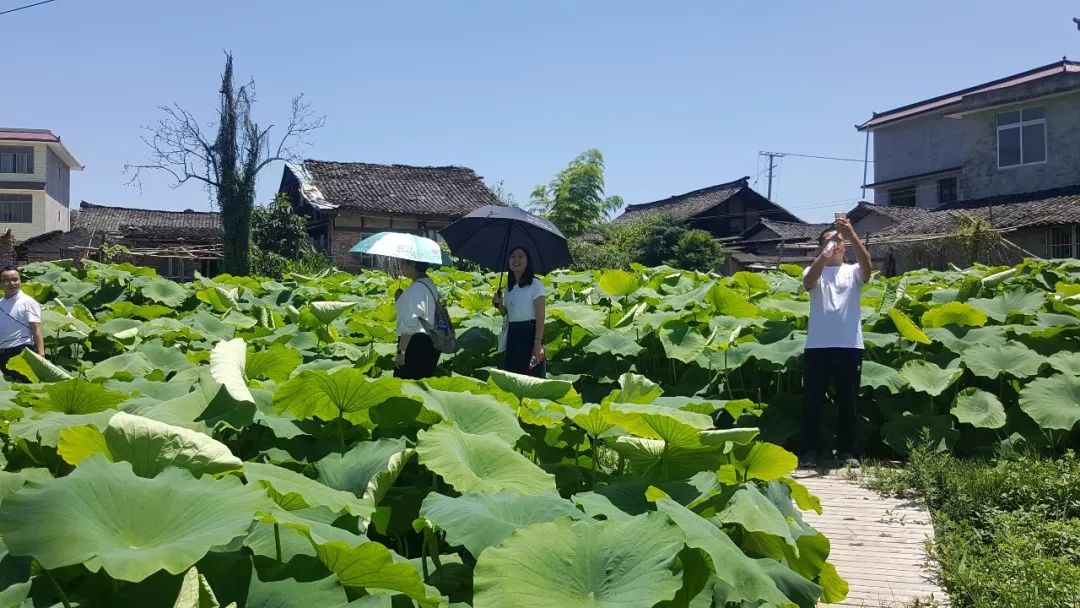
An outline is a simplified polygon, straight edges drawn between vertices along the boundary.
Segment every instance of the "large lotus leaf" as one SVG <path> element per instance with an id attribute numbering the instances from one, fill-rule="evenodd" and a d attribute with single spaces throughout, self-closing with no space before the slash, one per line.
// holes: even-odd
<path id="1" fill-rule="evenodd" d="M 600 287 L 607 293 L 613 296 L 620 297 L 624 297 L 637 292 L 641 285 L 639 278 L 635 275 L 623 270 L 609 270 L 602 273 L 599 282 Z"/>
<path id="2" fill-rule="evenodd" d="M 29 349 L 25 349 L 9 360 L 6 369 L 18 372 L 33 382 L 56 382 L 73 378 L 71 374 Z"/>
<path id="3" fill-rule="evenodd" d="M 666 297 L 660 302 L 660 309 L 670 308 L 676 311 L 681 311 L 689 305 L 693 305 L 692 308 L 697 308 L 709 298 L 711 290 L 716 283 L 713 281 L 709 281 L 693 289 L 677 294 Z"/>
<path id="4" fill-rule="evenodd" d="M 566 407 L 566 417 L 583 430 L 594 437 L 603 435 L 615 426 L 608 420 L 609 408 L 607 404 L 601 405 L 602 404 L 588 403 L 579 408 L 571 407 Z"/>
<path id="5" fill-rule="evenodd" d="M 758 532 L 777 537 L 793 547 L 796 543 L 784 514 L 763 494 L 753 484 L 742 484 L 729 492 L 730 496 L 726 496 L 727 501 L 717 513 L 717 519 L 725 523 L 739 525 L 749 532 Z"/>
<path id="6" fill-rule="evenodd" d="M 220 604 L 215 595 L 207 579 L 193 566 L 185 575 L 181 583 L 177 597 L 172 608 L 220 608 Z M 226 608 L 235 608 L 237 604 L 233 603 Z"/>
<path id="7" fill-rule="evenodd" d="M 1046 358 L 1019 343 L 1013 343 L 1003 346 L 988 346 L 981 344 L 974 344 L 969 346 L 961 353 L 960 358 L 964 365 L 976 375 L 993 379 L 1002 374 L 1006 374 L 1016 378 L 1024 379 L 1038 374 L 1039 370 L 1046 362 Z"/>
<path id="8" fill-rule="evenodd" d="M 450 421 L 467 433 L 479 435 L 491 434 L 498 437 L 512 445 L 525 434 L 518 421 L 514 411 L 490 395 L 478 395 L 466 392 L 456 392 L 444 391 L 413 384 L 404 385 L 405 394 L 420 400 L 425 408 L 438 414 L 439 418 Z"/>
<path id="9" fill-rule="evenodd" d="M 660 482 L 664 481 L 685 479 L 702 471 L 716 471 L 725 460 L 721 450 L 722 442 L 715 445 L 703 445 L 696 447 L 682 447 L 678 445 L 671 445 L 661 440 L 629 436 L 617 437 L 611 447 L 624 458 L 634 474 L 643 479 Z"/>
<path id="10" fill-rule="evenodd" d="M 1071 430 L 1080 420 L 1080 378 L 1070 375 L 1059 374 L 1048 378 L 1040 378 L 1032 381 L 1020 391 L 1020 406 L 1041 428 Z"/>
<path id="11" fill-rule="evenodd" d="M 112 579 L 137 582 L 162 569 L 172 574 L 183 573 L 215 546 L 223 545 L 248 532 L 256 512 L 271 509 L 273 504 L 257 489 L 245 486 L 235 477 L 195 479 L 188 471 L 171 467 L 152 479 L 137 477 L 128 462 L 109 463 L 103 456 L 93 456 L 82 462 L 70 475 L 24 489 L 5 499 L 0 509 L 0 532 L 12 555 L 29 555 L 49 570 L 83 563 L 91 571 L 105 570 Z"/>
<path id="12" fill-rule="evenodd" d="M 27 468 L 16 472 L 0 471 L 0 503 L 8 496 L 24 487 L 29 482 L 42 483 L 53 478 L 47 469 L 39 468 Z M 2 547 L 2 541 L 0 541 L 0 547 Z"/>
<path id="13" fill-rule="evenodd" d="M 245 374 L 246 356 L 246 344 L 243 339 L 239 338 L 220 342 L 214 346 L 210 356 L 210 373 L 214 380 L 224 386 L 229 395 L 237 401 L 254 403 L 254 399 L 247 385 Z"/>
<path id="14" fill-rule="evenodd" d="M 1062 373 L 1075 376 L 1080 376 L 1080 352 L 1076 352 L 1060 351 L 1048 357 L 1047 361 L 1052 368 Z"/>
<path id="15" fill-rule="evenodd" d="M 404 439 L 382 439 L 357 443 L 345 454 L 333 453 L 316 462 L 315 466 L 320 482 L 336 490 L 348 491 L 359 497 L 370 499 L 377 503 L 400 473 L 401 469 L 412 454 L 412 450 L 407 450 Z"/>
<path id="16" fill-rule="evenodd" d="M 99 333 L 107 335 L 119 340 L 124 340 L 132 338 L 139 333 L 139 329 L 143 326 L 143 322 L 135 319 L 121 318 L 113 318 L 100 324 L 96 329 Z"/>
<path id="17" fill-rule="evenodd" d="M 759 272 L 742 271 L 738 271 L 731 278 L 735 285 L 737 285 L 740 291 L 744 291 L 750 296 L 762 293 L 768 293 L 771 289 L 770 284 Z"/>
<path id="18" fill-rule="evenodd" d="M 491 435 L 471 435 L 448 423 L 441 423 L 418 434 L 416 450 L 420 463 L 440 476 L 458 491 L 464 493 L 495 493 L 505 490 L 524 495 L 533 495 L 556 489 L 554 476 L 545 472 L 512 448 L 503 440 Z"/>
<path id="19" fill-rule="evenodd" d="M 76 378 L 47 385 L 43 387 L 44 396 L 33 405 L 36 410 L 44 412 L 57 412 L 70 415 L 82 415 L 95 413 L 115 408 L 119 404 L 128 398 L 125 394 L 105 389 L 103 385 Z"/>
<path id="20" fill-rule="evenodd" d="M 959 368 L 943 369 L 934 364 L 924 360 L 912 360 L 905 363 L 900 372 L 901 378 L 907 382 L 913 390 L 926 393 L 932 396 L 938 396 L 962 376 L 963 370 Z"/>
<path id="21" fill-rule="evenodd" d="M 366 537 L 333 525 L 340 518 L 340 514 L 324 507 L 287 511 L 276 507 L 272 512 L 259 514 L 259 523 L 245 538 L 243 542 L 256 555 L 277 559 L 280 551 L 281 561 L 288 562 L 298 555 L 316 557 L 315 544 L 338 541 L 356 545 L 367 541 Z"/>
<path id="22" fill-rule="evenodd" d="M 972 425 L 978 428 L 987 428 L 994 429 L 1003 427 L 1007 421 L 1004 407 L 996 395 L 976 388 L 966 388 L 958 394 L 951 412 L 958 420 Z"/>
<path id="23" fill-rule="evenodd" d="M 588 517 L 596 519 L 615 520 L 627 520 L 633 516 L 618 508 L 607 496 L 594 492 L 581 492 L 572 496 L 571 499 Z"/>
<path id="24" fill-rule="evenodd" d="M 758 562 L 746 556 L 743 552 L 721 528 L 664 495 L 655 501 L 659 511 L 667 516 L 682 530 L 688 546 L 705 551 L 711 559 L 715 575 L 732 589 L 728 601 L 742 601 L 755 602 L 763 600 L 776 605 L 784 605 L 788 600 Z"/>
<path id="25" fill-rule="evenodd" d="M 94 454 L 102 454 L 111 461 L 115 460 L 109 451 L 105 437 L 101 430 L 92 425 L 81 425 L 61 429 L 59 433 L 59 439 L 56 446 L 58 455 L 66 462 L 73 465 L 77 465 L 86 458 Z"/>
<path id="26" fill-rule="evenodd" d="M 140 346 L 139 350 L 149 363 L 153 369 L 161 370 L 167 374 L 187 370 L 196 366 L 185 356 L 183 351 L 175 348 L 169 348 L 157 343 L 148 343 Z"/>
<path id="27" fill-rule="evenodd" d="M 464 546 L 474 557 L 479 556 L 486 549 L 500 544 L 516 530 L 538 523 L 554 521 L 561 517 L 580 519 L 583 515 L 572 503 L 553 493 L 530 496 L 524 496 L 504 492 L 495 494 L 468 494 L 458 497 L 449 497 L 436 493 L 428 494 L 420 510 L 420 515 L 437 528 L 444 531 L 448 544 Z"/>
<path id="28" fill-rule="evenodd" d="M 885 388 L 892 394 L 896 394 L 906 386 L 906 382 L 901 377 L 898 371 L 891 367 L 869 360 L 864 360 L 862 364 L 861 381 L 861 386 L 868 388 Z"/>
<path id="29" fill-rule="evenodd" d="M 701 430 L 713 427 L 712 420 L 709 416 L 655 405 L 618 403 L 611 405 L 607 415 L 609 422 L 637 436 L 652 439 L 662 440 L 672 445 L 691 447 L 701 446 L 698 437 Z"/>
<path id="30" fill-rule="evenodd" d="M 225 288 L 217 285 L 212 285 L 196 292 L 195 295 L 197 299 L 209 305 L 219 313 L 225 313 L 238 307 L 238 290 Z"/>
<path id="31" fill-rule="evenodd" d="M 755 342 L 749 342 L 744 345 L 748 356 L 762 361 L 766 361 L 783 368 L 788 366 L 792 359 L 799 357 L 804 352 L 806 340 L 805 335 L 794 335 L 789 339 L 784 339 L 766 344 L 762 344 Z"/>
<path id="32" fill-rule="evenodd" d="M 900 335 L 905 339 L 918 343 L 928 345 L 932 343 L 929 337 L 908 317 L 898 309 L 892 308 L 888 310 L 888 316 L 893 322 Z"/>
<path id="33" fill-rule="evenodd" d="M 1020 290 L 1005 293 L 990 299 L 970 299 L 968 303 L 983 312 L 992 319 L 1003 324 L 1009 316 L 1017 314 L 1027 316 L 1033 315 L 1041 309 L 1045 302 L 1045 294 L 1037 292 L 1028 292 Z"/>
<path id="34" fill-rule="evenodd" d="M 327 301 L 319 301 L 310 303 L 310 311 L 321 324 L 329 325 L 347 310 L 355 306 L 357 302 Z"/>
<path id="35" fill-rule="evenodd" d="M 190 296 L 191 292 L 174 282 L 169 280 L 155 277 L 149 281 L 143 286 L 141 291 L 143 296 L 153 301 L 174 309 L 180 306 Z"/>
<path id="36" fill-rule="evenodd" d="M 767 573 L 785 596 L 789 598 L 792 603 L 799 608 L 816 608 L 818 601 L 822 596 L 822 587 L 793 571 L 782 563 L 773 559 L 765 558 L 759 558 L 754 560 L 763 571 Z"/>
<path id="37" fill-rule="evenodd" d="M 584 304 L 555 301 L 547 303 L 547 312 L 555 319 L 567 325 L 581 328 L 593 335 L 598 335 L 605 330 L 606 313 L 596 308 Z"/>
<path id="38" fill-rule="evenodd" d="M 675 321 L 664 325 L 659 332 L 660 339 L 669 358 L 685 363 L 690 363 L 696 360 L 704 351 L 708 343 L 706 338 L 693 327 L 682 321 Z"/>
<path id="39" fill-rule="evenodd" d="M 262 582 L 257 576 L 252 576 L 244 608 L 344 608 L 349 605 L 345 590 L 334 576 L 312 582 L 302 582 L 292 579 Z"/>
<path id="40" fill-rule="evenodd" d="M 369 409 L 402 394 L 402 381 L 396 378 L 386 377 L 373 380 L 357 369 L 345 368 L 331 373 L 315 370 L 304 371 L 279 388 L 274 392 L 274 403 L 279 411 L 286 411 L 301 419 L 317 418 L 326 421 L 341 417 L 359 424 L 369 422 Z"/>
<path id="41" fill-rule="evenodd" d="M 763 481 L 770 481 L 781 478 L 795 470 L 798 465 L 798 459 L 794 454 L 775 444 L 764 442 L 755 442 L 748 447 L 740 448 L 736 453 L 736 457 L 733 462 L 736 470 L 746 479 L 755 479 Z"/>
<path id="42" fill-rule="evenodd" d="M 945 327 L 950 325 L 960 327 L 983 327 L 987 321 L 986 314 L 967 303 L 958 302 L 954 301 L 932 308 L 924 313 L 922 317 L 922 325 L 927 328 Z"/>
<path id="43" fill-rule="evenodd" d="M 611 402 L 642 404 L 651 403 L 661 396 L 663 392 L 660 386 L 642 375 L 627 372 L 620 376 L 619 381 L 620 388 L 610 394 L 604 401 Z"/>
<path id="44" fill-rule="evenodd" d="M 909 444 L 913 442 L 917 445 L 925 445 L 936 452 L 944 452 L 949 450 L 955 445 L 960 433 L 954 428 L 952 417 L 947 415 L 933 416 L 922 416 L 905 413 L 885 419 L 881 429 L 881 435 L 884 442 L 899 454 L 907 454 Z M 929 438 L 923 438 L 927 433 Z"/>
<path id="45" fill-rule="evenodd" d="M 130 462 L 136 475 L 149 478 L 153 477 L 168 467 L 179 467 L 190 471 L 195 475 L 216 474 L 239 470 L 244 464 L 230 452 L 227 446 L 200 432 L 121 412 L 112 417 L 103 434 L 107 449 L 106 453 L 112 460 Z M 60 447 L 64 447 L 65 442 L 61 441 Z"/>
<path id="46" fill-rule="evenodd" d="M 57 446 L 61 431 L 66 428 L 84 425 L 92 425 L 99 429 L 104 429 L 110 419 L 117 412 L 113 410 L 106 410 L 102 412 L 80 415 L 71 415 L 54 412 L 47 412 L 35 417 L 27 417 L 12 423 L 9 428 L 9 434 L 12 439 L 22 439 L 45 446 Z"/>
<path id="47" fill-rule="evenodd" d="M 535 525 L 519 530 L 500 546 L 488 549 L 481 555 L 475 570 L 474 605 L 478 608 L 626 608 L 630 606 L 650 606 L 672 598 L 681 586 L 681 578 L 672 572 L 672 564 L 684 544 L 683 534 L 662 515 L 651 514 L 620 521 L 571 521 L 567 519 Z"/>
<path id="48" fill-rule="evenodd" d="M 636 341 L 616 331 L 610 331 L 603 332 L 597 337 L 591 340 L 584 349 L 586 353 L 599 354 L 611 354 L 624 357 L 635 357 L 645 348 Z"/>
<path id="49" fill-rule="evenodd" d="M 116 378 L 126 380 L 145 376 L 155 370 L 156 368 L 143 353 L 137 351 L 123 353 L 95 364 L 86 373 L 86 377 L 91 380 Z"/>
<path id="50" fill-rule="evenodd" d="M 369 542 L 358 545 L 337 541 L 321 543 L 313 540 L 318 557 L 344 586 L 368 589 L 383 589 L 403 594 L 414 600 L 423 608 L 437 608 L 440 604 L 438 592 L 425 586 L 421 573 L 414 566 L 379 543 Z"/>
<path id="51" fill-rule="evenodd" d="M 570 382 L 559 380 L 541 379 L 526 375 L 514 373 L 496 369 L 488 369 L 491 381 L 500 389 L 512 394 L 520 400 L 529 399 L 540 399 L 556 401 L 566 396 L 574 388 Z"/>
<path id="52" fill-rule="evenodd" d="M 298 350 L 281 344 L 275 343 L 267 349 L 259 351 L 249 350 L 247 354 L 245 366 L 245 374 L 248 378 L 259 379 L 268 379 L 283 383 L 287 381 L 295 369 L 303 363 L 303 356 Z"/>
<path id="53" fill-rule="evenodd" d="M 24 582 L 11 584 L 0 590 L 0 606 L 11 608 L 32 608 L 32 600 L 28 600 L 33 582 L 34 581 L 28 581 Z M 3 543 L 0 543 L 1 548 Z"/>
<path id="54" fill-rule="evenodd" d="M 716 314 L 740 318 L 755 318 L 758 314 L 757 307 L 751 303 L 739 292 L 716 283 L 708 292 L 707 297 L 712 306 L 713 310 Z"/>
<path id="55" fill-rule="evenodd" d="M 370 517 L 374 510 L 373 501 L 359 498 L 350 492 L 336 489 L 300 474 L 272 464 L 248 462 L 244 464 L 244 475 L 249 483 L 262 485 L 277 504 L 287 510 L 297 510 L 312 507 L 325 507 L 335 512 L 346 512 L 364 518 Z"/>
<path id="56" fill-rule="evenodd" d="M 169 307 L 156 304 L 151 304 L 137 305 L 129 301 L 119 301 L 108 304 L 108 307 L 112 310 L 111 317 L 116 318 L 140 318 L 148 321 L 173 314 L 174 309 Z"/>
<path id="57" fill-rule="evenodd" d="M 208 339 L 213 339 L 217 341 L 227 341 L 234 338 L 236 331 L 236 327 L 226 322 L 215 315 L 203 309 L 199 309 L 196 313 L 185 318 L 185 324 L 192 329 Z"/>
<path id="58" fill-rule="evenodd" d="M 808 317 L 810 309 L 809 303 L 805 301 L 780 298 L 767 298 L 769 299 L 760 300 L 757 304 L 760 309 L 767 311 L 771 310 L 780 311 L 784 317 L 794 318 L 799 319 Z"/>

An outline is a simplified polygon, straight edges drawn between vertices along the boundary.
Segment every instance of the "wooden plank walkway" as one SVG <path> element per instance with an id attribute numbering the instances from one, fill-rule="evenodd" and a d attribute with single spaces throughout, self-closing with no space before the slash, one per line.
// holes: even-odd
<path id="1" fill-rule="evenodd" d="M 811 511 L 803 514 L 805 520 L 828 537 L 831 542 L 830 560 L 850 586 L 848 598 L 842 603 L 828 606 L 871 608 L 923 608 L 929 606 L 945 606 L 948 598 L 936 583 L 932 564 L 925 551 L 925 541 L 934 537 L 929 513 L 921 505 L 909 500 L 885 497 L 844 478 L 841 470 L 825 474 L 799 470 L 793 476 L 820 498 L 824 513 L 820 516 Z M 937 604 L 925 601 L 931 599 L 941 603 Z"/>

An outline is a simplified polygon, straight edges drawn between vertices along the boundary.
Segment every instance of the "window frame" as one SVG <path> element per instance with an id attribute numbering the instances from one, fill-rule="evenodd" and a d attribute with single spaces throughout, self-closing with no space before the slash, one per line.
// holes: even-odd
<path id="1" fill-rule="evenodd" d="M 918 189 L 916 184 L 889 188 L 887 192 L 889 206 L 912 207 L 917 207 L 918 199 Z M 911 190 L 911 201 L 910 205 L 904 204 L 898 204 L 894 202 L 894 194 L 895 192 Z"/>
<path id="2" fill-rule="evenodd" d="M 4 171 L 0 170 L 0 173 L 7 175 L 36 175 L 36 154 L 33 146 L 5 145 L 0 145 L 0 155 L 13 155 L 12 166 L 13 171 Z M 27 171 L 18 171 L 18 159 L 24 156 L 27 158 L 26 166 L 30 169 Z"/>
<path id="3" fill-rule="evenodd" d="M 1009 169 L 1040 164 L 1048 162 L 1048 138 L 1045 106 L 1030 106 L 995 113 L 995 136 L 997 165 L 998 169 Z M 1043 137 L 1043 158 L 1039 161 L 1024 162 L 1024 127 L 1042 125 Z M 1018 129 L 1020 138 L 1019 143 L 1020 160 L 1019 164 L 1001 165 L 1001 131 L 1010 129 Z M 1016 112 L 1020 115 L 1019 121 L 1003 125 L 998 122 L 1000 115 Z M 1041 118 L 1025 120 L 1023 116 L 1025 110 L 1029 111 L 1038 109 L 1044 110 Z"/>
<path id="4" fill-rule="evenodd" d="M 1068 225 L 1066 226 L 1050 226 L 1046 234 L 1046 256 L 1051 259 L 1077 258 L 1077 249 L 1078 245 L 1077 238 L 1077 225 Z M 1067 244 L 1054 244 L 1054 232 L 1064 230 L 1068 231 L 1068 236 L 1069 240 Z M 1059 248 L 1068 247 L 1068 255 L 1062 256 L 1054 254 L 1055 248 Z"/>
<path id="5" fill-rule="evenodd" d="M 0 194 L 0 224 L 34 224 L 33 194 Z M 24 221 L 14 220 L 9 221 L 2 219 L 4 217 L 2 209 L 5 204 L 19 205 L 28 207 L 28 219 Z M 13 210 L 11 217 L 16 216 Z"/>
<path id="6" fill-rule="evenodd" d="M 939 178 L 936 183 L 937 189 L 937 202 L 938 206 L 959 200 L 959 178 L 954 176 Z M 943 190 L 943 183 L 951 181 L 952 184 L 951 189 L 952 190 L 953 198 L 949 200 L 943 200 L 942 196 Z"/>

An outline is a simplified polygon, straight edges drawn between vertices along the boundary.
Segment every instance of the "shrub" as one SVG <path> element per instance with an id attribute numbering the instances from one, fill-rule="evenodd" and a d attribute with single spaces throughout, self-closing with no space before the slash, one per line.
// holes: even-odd
<path id="1" fill-rule="evenodd" d="M 666 263 L 672 267 L 703 272 L 714 271 L 722 265 L 726 256 L 723 246 L 709 232 L 694 229 L 684 232 L 679 238 L 672 250 L 672 256 Z"/>

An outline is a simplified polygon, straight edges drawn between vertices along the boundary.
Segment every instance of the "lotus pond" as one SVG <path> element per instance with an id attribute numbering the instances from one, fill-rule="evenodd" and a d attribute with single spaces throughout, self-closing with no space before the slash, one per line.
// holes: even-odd
<path id="1" fill-rule="evenodd" d="M 266 607 L 407 606 L 548 607 L 811 606 L 844 598 L 848 587 L 829 562 L 829 541 L 799 515 L 821 505 L 789 475 L 795 469 L 803 347 L 808 311 L 795 268 L 723 278 L 662 268 L 550 275 L 546 338 L 552 377 L 544 382 L 493 370 L 500 319 L 490 307 L 493 277 L 450 271 L 437 275 L 464 348 L 441 362 L 443 376 L 418 383 L 393 379 L 395 279 L 377 274 L 292 275 L 282 282 L 224 275 L 179 285 L 143 268 L 86 263 L 79 267 L 39 263 L 26 267 L 26 290 L 42 302 L 47 359 L 25 352 L 9 365 L 32 382 L 0 384 L 0 606 Z M 1076 446 L 1080 404 L 1080 263 L 1037 261 L 1018 266 L 915 273 L 868 284 L 863 301 L 867 349 L 860 406 L 863 452 L 895 458 L 910 448 L 974 455 L 1020 446 L 1052 456 Z"/>

